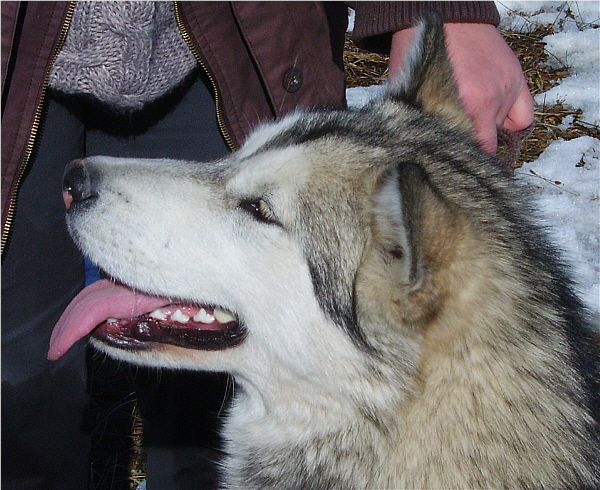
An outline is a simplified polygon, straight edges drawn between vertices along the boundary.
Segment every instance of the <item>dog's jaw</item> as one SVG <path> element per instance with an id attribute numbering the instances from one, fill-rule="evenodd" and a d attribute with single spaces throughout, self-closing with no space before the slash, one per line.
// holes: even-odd
<path id="1" fill-rule="evenodd" d="M 125 318 L 121 319 L 111 318 L 101 324 L 93 331 L 93 335 L 98 339 L 108 344 L 125 349 L 136 350 L 150 349 L 155 343 L 170 344 L 191 349 L 208 350 L 220 350 L 236 346 L 244 340 L 246 331 L 237 318 L 219 308 L 211 309 L 212 313 L 208 313 L 204 307 L 199 307 L 175 304 L 169 307 L 165 307 L 131 318 Z M 216 317 L 220 317 L 224 321 L 219 321 Z"/>

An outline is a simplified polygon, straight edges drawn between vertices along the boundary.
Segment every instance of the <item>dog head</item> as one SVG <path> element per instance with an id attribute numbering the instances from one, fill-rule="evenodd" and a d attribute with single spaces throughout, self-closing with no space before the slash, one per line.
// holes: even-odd
<path id="1" fill-rule="evenodd" d="M 86 288 L 67 310 L 54 331 L 49 358 L 58 358 L 78 339 L 92 332 L 95 346 L 111 355 L 132 362 L 157 366 L 228 371 L 249 379 L 270 379 L 277 370 L 283 376 L 309 377 L 342 366 L 349 372 L 382 347 L 398 349 L 398 358 L 412 359 L 413 339 L 435 317 L 445 300 L 444 278 L 461 248 L 455 238 L 470 229 L 452 195 L 441 195 L 439 189 L 466 185 L 481 193 L 479 177 L 485 172 L 476 165 L 494 167 L 470 137 L 470 124 L 462 109 L 445 51 L 441 20 L 430 14 L 422 23 L 404 73 L 391 83 L 387 95 L 358 110 L 292 114 L 281 121 L 258 128 L 239 151 L 224 159 L 209 163 L 93 157 L 71 163 L 65 173 L 65 198 L 69 230 L 78 246 L 112 278 Z M 458 166 L 468 167 L 468 178 L 453 176 Z M 478 213 L 476 202 L 469 213 Z"/>

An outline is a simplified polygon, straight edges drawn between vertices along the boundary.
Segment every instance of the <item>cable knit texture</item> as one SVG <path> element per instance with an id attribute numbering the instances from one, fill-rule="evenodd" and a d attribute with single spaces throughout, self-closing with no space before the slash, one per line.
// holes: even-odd
<path id="1" fill-rule="evenodd" d="M 107 2 L 77 2 L 64 46 L 56 60 L 51 73 L 49 84 L 53 89 L 69 94 L 89 94 L 117 111 L 128 112 L 136 110 L 165 94 L 178 85 L 196 65 L 196 60 L 183 39 L 177 25 L 172 2 L 111 1 Z"/>

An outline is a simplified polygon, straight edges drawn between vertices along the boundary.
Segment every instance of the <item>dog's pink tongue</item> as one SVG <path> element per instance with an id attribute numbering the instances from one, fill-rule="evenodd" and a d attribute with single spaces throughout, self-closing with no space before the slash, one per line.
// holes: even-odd
<path id="1" fill-rule="evenodd" d="M 49 360 L 56 360 L 66 353 L 73 344 L 90 333 L 100 324 L 110 318 L 133 318 L 169 304 L 169 300 L 155 296 L 151 296 L 135 291 L 106 279 L 103 279 L 92 284 L 81 291 L 71 302 L 58 321 L 51 335 L 50 346 L 47 356 Z"/>

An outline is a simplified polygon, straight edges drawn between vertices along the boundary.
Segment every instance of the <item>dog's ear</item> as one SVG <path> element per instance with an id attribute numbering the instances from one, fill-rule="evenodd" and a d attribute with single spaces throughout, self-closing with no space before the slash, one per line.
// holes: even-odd
<path id="1" fill-rule="evenodd" d="M 425 327 L 436 315 L 443 303 L 446 296 L 447 275 L 454 261 L 457 240 L 464 230 L 464 221 L 460 214 L 435 193 L 422 169 L 416 165 L 406 163 L 383 172 L 368 213 L 370 239 L 356 278 L 356 300 L 357 314 L 369 323 L 385 321 L 389 324 L 417 327 Z"/>
<path id="2" fill-rule="evenodd" d="M 441 17 L 436 11 L 428 10 L 417 27 L 412 46 L 408 49 L 402 69 L 398 74 L 391 76 L 388 82 L 390 98 L 407 104 L 417 108 L 424 112 L 441 118 L 467 131 L 472 131 L 472 124 L 465 112 L 460 98 L 452 67 L 448 58 L 444 38 L 443 22 Z"/>

